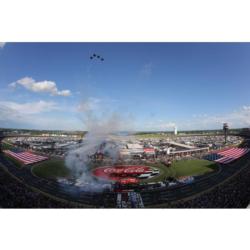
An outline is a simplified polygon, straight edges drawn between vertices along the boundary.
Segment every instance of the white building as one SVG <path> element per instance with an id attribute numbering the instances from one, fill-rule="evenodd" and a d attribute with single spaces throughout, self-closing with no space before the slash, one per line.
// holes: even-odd
<path id="1" fill-rule="evenodd" d="M 175 125 L 174 130 L 174 135 L 177 135 L 178 131 L 177 132 L 177 127 Z"/>

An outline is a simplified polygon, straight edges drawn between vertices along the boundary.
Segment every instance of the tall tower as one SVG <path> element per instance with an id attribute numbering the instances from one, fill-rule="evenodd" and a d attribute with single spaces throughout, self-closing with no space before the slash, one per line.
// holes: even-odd
<path id="1" fill-rule="evenodd" d="M 177 127 L 175 125 L 174 130 L 174 135 L 177 135 L 178 131 L 177 132 Z"/>
<path id="2" fill-rule="evenodd" d="M 229 130 L 228 124 L 227 123 L 223 123 L 223 129 L 225 140 L 225 145 L 227 142 L 227 138 Z"/>

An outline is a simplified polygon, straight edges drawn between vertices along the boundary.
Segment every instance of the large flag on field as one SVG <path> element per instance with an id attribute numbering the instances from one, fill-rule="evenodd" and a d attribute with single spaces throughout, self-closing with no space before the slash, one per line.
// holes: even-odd
<path id="1" fill-rule="evenodd" d="M 4 150 L 3 152 L 9 156 L 10 156 L 15 159 L 21 162 L 25 165 L 26 165 L 39 162 L 48 159 L 48 157 L 43 156 L 34 154 L 28 151 L 24 151 L 12 149 L 13 150 Z"/>
<path id="2" fill-rule="evenodd" d="M 221 151 L 215 152 L 211 154 L 205 156 L 204 159 L 217 162 L 219 163 L 226 164 L 231 162 L 241 157 L 250 151 L 250 149 L 248 148 L 231 148 L 229 149 L 225 149 Z"/>

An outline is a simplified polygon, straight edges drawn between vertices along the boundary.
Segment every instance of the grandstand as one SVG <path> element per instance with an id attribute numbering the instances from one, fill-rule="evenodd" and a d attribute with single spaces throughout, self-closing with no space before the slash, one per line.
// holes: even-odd
<path id="1" fill-rule="evenodd" d="M 140 193 L 134 192 L 127 192 L 123 193 L 118 193 L 117 196 L 117 203 L 116 207 L 119 208 L 144 208 L 144 206 Z"/>
<path id="2" fill-rule="evenodd" d="M 179 179 L 179 184 L 171 186 L 164 186 L 157 183 L 134 184 L 125 192 L 110 190 L 104 190 L 101 192 L 94 192 L 90 190 L 84 190 L 79 186 L 70 185 L 62 182 L 60 183 L 50 179 L 44 179 L 33 175 L 28 162 L 26 162 L 27 168 L 18 168 L 2 154 L 0 154 L 0 163 L 1 171 L 4 171 L 13 181 L 17 183 L 16 186 L 23 185 L 27 189 L 31 188 L 37 190 L 38 194 L 34 194 L 34 197 L 38 197 L 41 192 L 50 196 L 49 203 L 43 206 L 55 207 L 59 206 L 64 207 L 72 206 L 69 203 L 74 207 L 80 206 L 85 207 L 240 207 L 248 204 L 250 195 L 250 190 L 245 185 L 249 182 L 247 177 L 250 177 L 249 160 L 249 155 L 250 141 L 246 138 L 238 148 L 233 147 L 213 152 L 205 156 L 207 160 L 213 161 L 217 163 L 219 167 L 218 171 L 209 173 L 201 176 L 194 176 L 190 182 L 191 178 L 187 176 L 187 181 L 183 181 L 183 177 Z M 25 197 L 22 197 L 22 203 L 17 203 L 13 202 L 11 206 L 15 206 L 15 204 L 21 204 L 20 207 L 39 207 L 40 202 L 38 198 L 37 204 L 33 199 L 31 204 L 25 204 Z M 59 199 L 66 202 L 59 205 L 53 205 L 53 199 Z M 5 183 L 5 188 L 12 190 L 10 193 L 15 194 L 13 190 L 13 185 L 10 187 Z M 3 197 L 2 201 L 5 202 L 9 199 Z M 235 191 L 232 192 L 232 186 L 235 186 Z M 10 152 L 23 153 L 14 150 Z M 0 206 L 9 206 L 4 203 Z M 40 157 L 34 154 L 32 157 Z M 10 196 L 14 200 L 15 196 Z M 245 198 L 244 203 L 241 199 Z M 29 192 L 24 191 L 25 194 Z"/>

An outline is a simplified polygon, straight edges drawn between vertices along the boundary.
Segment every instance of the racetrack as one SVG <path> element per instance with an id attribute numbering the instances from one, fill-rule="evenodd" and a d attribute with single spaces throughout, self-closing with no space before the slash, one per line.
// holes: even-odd
<path id="1" fill-rule="evenodd" d="M 250 167 L 250 152 L 234 162 L 226 165 L 221 165 L 219 171 L 211 172 L 205 175 L 197 176 L 192 184 L 184 184 L 179 186 L 169 187 L 161 187 L 151 190 L 144 190 L 136 189 L 134 190 L 140 192 L 144 203 L 145 207 L 167 207 L 172 204 L 181 200 L 190 199 L 202 193 L 209 191 L 225 182 L 245 169 Z M 17 168 L 14 163 L 5 158 L 4 155 L 0 154 L 0 163 L 5 169 L 7 171 L 29 186 L 42 192 L 58 198 L 83 204 L 83 205 L 95 207 L 116 207 L 116 193 L 108 191 L 96 192 L 87 191 L 75 186 L 60 184 L 55 181 L 42 178 L 33 175 L 31 171 L 31 167 Z"/>
<path id="2" fill-rule="evenodd" d="M 150 167 L 151 169 L 155 169 L 159 170 L 159 174 L 147 179 L 141 179 L 139 183 L 157 182 L 164 181 L 168 177 L 172 177 L 177 178 L 185 176 L 197 176 L 210 173 L 218 170 L 218 165 L 210 161 L 198 159 L 194 159 L 190 160 L 184 160 L 173 162 L 172 167 L 167 167 L 163 164 L 159 162 L 152 164 L 145 164 L 145 167 Z M 70 173 L 69 169 L 65 165 L 63 159 L 50 159 L 52 160 L 45 161 L 37 164 L 32 167 L 32 171 L 36 176 L 49 179 L 56 179 L 59 177 L 69 177 Z M 105 174 L 96 172 L 95 176 L 100 177 L 105 177 Z M 103 169 L 103 167 L 99 167 L 96 169 Z M 93 170 L 94 174 L 96 170 Z"/>
<path id="3" fill-rule="evenodd" d="M 88 191 L 83 191 L 79 188 L 75 186 L 62 185 L 54 181 L 51 181 L 33 176 L 29 168 L 19 169 L 12 163 L 7 160 L 1 154 L 0 159 L 1 162 L 10 173 L 14 175 L 22 181 L 31 186 L 44 192 L 59 198 L 92 206 L 97 207 L 103 206 L 104 203 L 106 207 L 114 207 L 116 194 L 111 192 L 95 193 Z M 211 173 L 203 176 L 197 177 L 195 182 L 191 184 L 167 188 L 166 187 L 153 190 L 144 190 L 140 191 L 145 207 L 151 207 L 157 205 L 163 206 L 165 204 L 187 198 L 212 188 L 218 185 L 245 167 L 247 167 L 239 162 L 246 161 L 248 154 L 233 164 L 221 168 L 220 172 Z"/>

